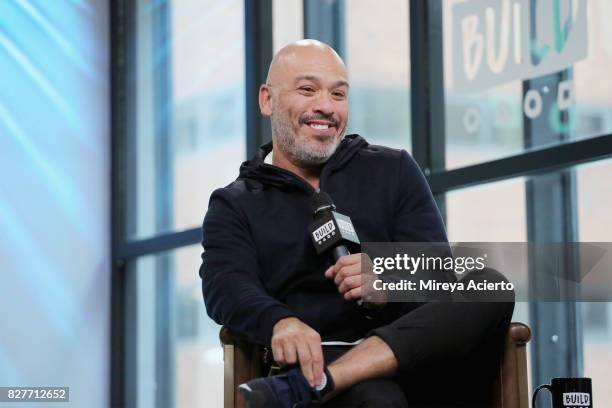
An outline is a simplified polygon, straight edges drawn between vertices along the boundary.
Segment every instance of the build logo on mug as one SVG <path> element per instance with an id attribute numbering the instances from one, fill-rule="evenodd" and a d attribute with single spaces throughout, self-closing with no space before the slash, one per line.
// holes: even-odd
<path id="1" fill-rule="evenodd" d="M 541 389 L 546 388 L 551 392 L 552 398 L 552 408 L 593 408 L 591 378 L 553 378 L 550 385 L 546 384 L 540 386 L 535 389 L 532 399 L 532 407 L 536 408 L 536 400 L 537 394 Z"/>

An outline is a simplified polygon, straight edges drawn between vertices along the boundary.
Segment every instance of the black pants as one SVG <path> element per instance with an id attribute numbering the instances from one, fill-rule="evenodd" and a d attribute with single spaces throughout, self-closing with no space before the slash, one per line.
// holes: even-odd
<path id="1" fill-rule="evenodd" d="M 409 406 L 401 386 L 395 379 L 372 379 L 358 383 L 342 394 L 327 402 L 323 407 L 328 408 L 350 408 L 356 407 L 363 408 L 404 408 Z M 324 358 L 327 365 L 350 349 L 350 346 L 323 346 Z"/>
<path id="2" fill-rule="evenodd" d="M 514 306 L 513 302 L 470 303 L 466 302 L 442 302 L 426 304 L 403 315 L 389 324 L 373 330 L 367 336 L 376 335 L 386 342 L 395 354 L 399 367 L 395 376 L 390 379 L 373 379 L 357 384 L 342 394 L 325 404 L 325 408 L 354 407 L 364 408 L 403 407 L 417 408 L 426 407 L 452 407 L 489 408 L 493 406 L 492 397 L 493 385 L 499 373 L 504 341 Z M 323 346 L 326 365 L 330 363 L 349 349 L 348 347 L 335 347 Z"/>
<path id="3" fill-rule="evenodd" d="M 499 375 L 505 338 L 514 308 L 514 292 L 501 301 L 472 301 L 465 297 L 462 301 L 426 303 L 415 308 L 414 304 L 390 303 L 384 307 L 387 312 L 391 311 L 385 323 L 367 333 L 366 337 L 378 336 L 391 348 L 398 362 L 398 370 L 392 378 L 367 380 L 357 384 L 322 406 L 326 408 L 488 408 L 495 406 L 492 400 L 493 386 Z M 473 280 L 490 282 L 507 281 L 503 275 L 493 269 L 486 269 L 469 275 Z M 328 365 L 350 349 L 346 346 L 323 346 L 324 362 Z M 501 299 L 496 293 L 490 299 Z M 480 294 L 478 300 L 484 300 Z"/>

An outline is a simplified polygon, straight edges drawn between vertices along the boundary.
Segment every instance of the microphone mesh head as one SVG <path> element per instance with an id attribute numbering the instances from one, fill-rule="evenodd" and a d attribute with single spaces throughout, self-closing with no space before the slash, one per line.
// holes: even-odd
<path id="1" fill-rule="evenodd" d="M 313 213 L 314 214 L 323 209 L 335 209 L 335 207 L 330 196 L 325 192 L 319 190 L 312 195 L 311 201 L 311 205 Z"/>

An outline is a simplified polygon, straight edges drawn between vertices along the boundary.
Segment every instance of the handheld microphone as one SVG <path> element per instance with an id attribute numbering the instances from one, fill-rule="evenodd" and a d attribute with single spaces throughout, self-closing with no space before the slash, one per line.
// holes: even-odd
<path id="1" fill-rule="evenodd" d="M 309 228 L 310 235 L 317 253 L 322 254 L 330 249 L 335 263 L 341 256 L 350 254 L 350 248 L 359 248 L 360 242 L 352 223 L 348 216 L 338 213 L 330 197 L 327 193 L 319 190 L 313 194 L 311 202 L 313 211 L 313 222 Z"/>
<path id="2" fill-rule="evenodd" d="M 321 254 L 331 249 L 331 252 L 335 263 L 340 257 L 351 253 L 349 248 L 354 248 L 358 253 L 360 245 L 360 242 L 352 223 L 348 216 L 338 213 L 330 197 L 327 193 L 317 190 L 312 197 L 311 203 L 313 211 L 313 222 L 309 228 L 310 235 L 317 253 Z M 367 304 L 360 298 L 356 304 L 369 308 Z"/>

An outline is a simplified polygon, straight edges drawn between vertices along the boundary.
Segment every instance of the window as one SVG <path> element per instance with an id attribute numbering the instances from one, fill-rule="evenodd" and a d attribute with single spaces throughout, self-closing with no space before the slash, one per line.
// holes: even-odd
<path id="1" fill-rule="evenodd" d="M 608 241 L 609 217 L 606 177 L 607 163 L 594 161 L 611 155 L 610 149 L 594 146 L 605 139 L 610 140 L 609 110 L 610 102 L 607 82 L 599 85 L 602 72 L 612 61 L 607 46 L 611 33 L 604 22 L 611 10 L 608 2 L 503 2 L 483 4 L 475 1 L 443 1 L 445 129 L 444 162 L 435 168 L 431 178 L 440 188 L 435 192 L 446 211 L 450 240 L 521 240 L 536 242 Z M 518 315 L 527 316 L 535 335 L 530 342 L 533 384 L 546 383 L 551 377 L 592 375 L 595 379 L 605 377 L 602 371 L 609 357 L 601 349 L 610 345 L 608 304 L 560 302 L 531 302 L 517 305 Z M 537 264 L 530 271 L 532 285 L 546 285 L 546 280 Z M 565 31 L 560 34 L 553 29 L 562 23 Z M 608 399 L 605 389 L 595 393 Z M 574 166 L 586 159 L 593 164 Z M 571 144 L 572 149 L 559 149 L 564 144 Z M 447 191 L 464 185 L 471 187 Z M 593 137 L 592 143 L 583 143 Z"/>
<path id="2" fill-rule="evenodd" d="M 209 319 L 202 305 L 201 281 L 196 272 L 199 267 L 199 255 L 201 251 L 198 244 L 176 250 L 138 258 L 128 268 L 131 295 L 136 299 L 132 316 L 127 325 L 133 336 L 136 363 L 133 374 L 135 406 L 140 407 L 168 406 L 185 407 L 222 406 L 223 370 L 223 353 L 218 336 L 220 327 Z"/>
<path id="3" fill-rule="evenodd" d="M 609 242 L 612 223 L 612 191 L 608 178 L 612 171 L 612 160 L 606 160 L 588 165 L 578 166 L 576 170 L 579 223 L 578 228 L 580 241 L 593 242 Z M 593 394 L 597 396 L 598 404 L 605 406 L 612 405 L 612 392 L 603 380 L 609 375 L 609 368 L 612 364 L 612 309 L 612 303 L 598 302 L 581 303 L 584 332 L 584 375 L 593 378 Z"/>
<path id="4" fill-rule="evenodd" d="M 450 242 L 527 242 L 526 206 L 525 181 L 523 177 L 506 181 L 453 191 L 446 194 L 447 234 Z M 518 321 L 529 325 L 529 303 L 525 301 L 516 301 L 512 321 Z M 511 279 L 514 283 L 526 281 L 526 277 L 517 278 L 512 271 L 499 270 L 506 276 L 514 275 Z M 527 351 L 529 360 L 531 357 L 531 348 L 528 344 Z M 529 370 L 528 376 L 531 384 L 531 370 Z"/>
<path id="5" fill-rule="evenodd" d="M 206 0 L 156 1 L 116 2 L 112 18 L 117 29 L 114 47 L 114 178 L 114 258 L 113 303 L 115 310 L 113 324 L 113 344 L 118 351 L 114 353 L 112 405 L 136 407 L 194 407 L 222 405 L 223 355 L 218 336 L 220 327 L 209 319 L 204 308 L 198 271 L 201 262 L 200 229 L 212 191 L 233 181 L 246 154 L 245 93 L 245 27 L 244 2 L 237 0 L 222 1 Z"/>
<path id="6" fill-rule="evenodd" d="M 612 90 L 609 81 L 601 81 L 612 67 L 612 54 L 607 46 L 612 34 L 607 23 L 612 15 L 612 8 L 609 2 L 602 0 L 579 2 L 559 2 L 559 24 L 566 23 L 566 38 L 556 45 L 552 29 L 556 24 L 553 3 L 519 2 L 499 2 L 493 7 L 472 1 L 464 2 L 452 0 L 444 2 L 444 70 L 446 109 L 446 168 L 450 169 L 508 156 L 530 149 L 608 133 L 612 132 Z M 537 66 L 532 54 L 532 73 L 521 75 L 530 51 L 535 52 L 536 44 L 548 49 Z M 567 61 L 563 70 L 540 70 L 554 59 Z M 538 132 L 532 132 L 527 127 L 531 125 L 538 127 Z M 530 49 L 528 33 L 533 32 Z"/>
<path id="7" fill-rule="evenodd" d="M 273 42 L 274 54 L 287 44 L 303 39 L 303 0 L 273 0 Z"/>
<path id="8" fill-rule="evenodd" d="M 244 7 L 256 4 L 242 1 L 139 1 L 135 12 L 125 14 L 134 34 L 118 41 L 126 46 L 125 86 L 128 91 L 124 109 L 125 125 L 114 151 L 126 161 L 115 176 L 122 217 L 113 215 L 121 230 L 115 257 L 116 279 L 137 297 L 126 299 L 125 327 L 135 324 L 125 357 L 135 375 L 125 389 L 136 391 L 137 406 L 217 406 L 221 404 L 221 348 L 218 342 L 218 327 L 205 316 L 197 273 L 200 260 L 199 230 L 211 191 L 232 181 L 246 152 L 270 135 L 269 129 L 246 109 L 245 68 L 254 82 L 261 79 L 265 53 L 303 37 L 321 39 L 334 47 L 346 60 L 351 84 L 349 132 L 362 134 L 369 142 L 411 150 L 427 176 L 445 217 L 450 241 L 527 241 L 531 242 L 608 240 L 611 224 L 608 179 L 612 154 L 611 88 L 605 77 L 612 60 L 609 46 L 612 34 L 606 23 L 612 15 L 612 8 L 606 0 L 556 2 L 510 1 L 488 6 L 474 0 L 440 0 L 424 2 L 353 0 L 273 1 L 256 13 L 245 13 Z M 608 350 L 612 340 L 612 310 L 609 303 L 518 302 L 513 319 L 529 323 L 536 334 L 530 344 L 530 380 L 537 385 L 555 376 L 592 375 L 598 403 L 612 402 L 610 394 L 599 384 L 612 360 Z M 566 62 L 547 71 L 513 65 L 523 50 L 512 45 L 531 40 L 524 32 L 556 50 L 554 55 L 543 49 L 526 57 L 540 61 L 552 54 Z M 556 42 L 554 33 L 542 34 L 542 19 L 550 18 L 552 4 L 560 4 L 557 17 L 569 31 Z M 480 37 L 483 41 L 480 65 L 471 60 Z M 245 26 L 261 29 L 264 35 L 245 38 Z M 505 40 L 508 46 L 508 66 L 499 66 Z M 528 27 L 534 14 L 535 30 L 514 30 Z M 536 267 L 531 278 L 541 283 Z M 273 24 L 259 24 L 268 18 L 269 11 Z M 466 63 L 469 70 L 480 69 L 465 77 Z M 245 47 L 253 56 L 245 61 Z"/>
<path id="9" fill-rule="evenodd" d="M 214 189 L 228 184 L 236 178 L 238 167 L 245 157 L 244 52 L 243 1 L 189 1 L 137 2 L 134 44 L 136 51 L 130 86 L 134 105 L 134 116 L 128 118 L 134 131 L 128 146 L 129 166 L 127 188 L 128 199 L 126 232 L 129 239 L 141 239 L 164 233 L 198 227 L 206 210 L 210 194 Z"/>
<path id="10" fill-rule="evenodd" d="M 372 143 L 411 150 L 410 127 L 410 78 L 409 17 L 408 2 L 400 0 L 378 2 L 371 0 L 352 0 L 345 2 L 346 22 L 346 62 L 351 86 L 349 99 L 350 113 L 348 133 L 358 133 Z"/>
<path id="11" fill-rule="evenodd" d="M 470 241 L 475 242 L 527 242 L 525 195 L 525 184 L 523 178 L 501 182 L 449 192 L 446 197 L 447 231 L 450 242 Z"/>

